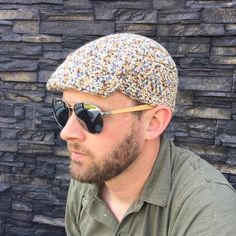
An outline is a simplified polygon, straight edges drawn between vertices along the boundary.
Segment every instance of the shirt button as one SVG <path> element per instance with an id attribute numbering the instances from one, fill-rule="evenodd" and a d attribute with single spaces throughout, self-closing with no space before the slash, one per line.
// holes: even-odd
<path id="1" fill-rule="evenodd" d="M 104 217 L 108 216 L 106 215 L 108 214 L 104 213 Z"/>

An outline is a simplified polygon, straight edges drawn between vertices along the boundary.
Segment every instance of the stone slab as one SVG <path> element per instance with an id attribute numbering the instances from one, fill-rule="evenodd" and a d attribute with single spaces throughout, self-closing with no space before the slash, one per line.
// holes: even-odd
<path id="1" fill-rule="evenodd" d="M 236 54 L 236 47 L 211 47 L 211 55 L 216 56 L 235 56 Z"/>
<path id="2" fill-rule="evenodd" d="M 202 10 L 202 18 L 203 22 L 208 23 L 236 23 L 236 8 L 219 8 L 213 7 L 215 8 L 206 8 Z"/>
<path id="3" fill-rule="evenodd" d="M 21 102 L 41 102 L 44 100 L 45 93 L 43 89 L 36 91 L 17 90 L 8 90 L 3 92 L 4 98 L 10 101 Z"/>
<path id="4" fill-rule="evenodd" d="M 0 28 L 0 32 L 1 34 L 10 33 L 12 28 L 11 26 L 6 25 L 2 25 Z"/>
<path id="5" fill-rule="evenodd" d="M 218 164 L 214 165 L 215 167 L 216 168 L 221 172 L 223 173 L 236 174 L 236 167 L 235 166 L 231 167 L 226 165 L 216 165 Z"/>
<path id="6" fill-rule="evenodd" d="M 16 154 L 14 153 L 5 152 L 1 155 L 0 153 L 1 159 L 1 161 L 10 162 L 15 162 L 16 160 Z M 8 128 L 7 130 L 9 130 Z"/>
<path id="7" fill-rule="evenodd" d="M 215 36 L 224 35 L 224 25 L 222 24 L 207 24 L 193 25 L 173 24 L 170 24 L 166 25 L 158 25 L 157 28 L 157 35 L 160 36 Z"/>
<path id="8" fill-rule="evenodd" d="M 236 6 L 236 3 L 234 1 L 228 0 L 220 0 L 216 1 L 212 0 L 186 0 L 186 4 L 185 5 L 186 7 L 197 8 L 221 8 L 221 7 L 225 8 L 234 7 Z"/>
<path id="9" fill-rule="evenodd" d="M 11 185 L 6 183 L 0 183 L 0 193 L 2 193 L 10 190 L 11 189 Z"/>
<path id="10" fill-rule="evenodd" d="M 234 37 L 229 37 L 225 36 L 227 37 L 212 38 L 212 45 L 215 46 L 225 46 L 227 47 L 236 46 L 236 38 Z"/>
<path id="11" fill-rule="evenodd" d="M 117 22 L 130 23 L 142 23 L 149 24 L 147 23 L 153 24 L 157 23 L 157 12 L 153 10 L 124 10 L 122 9 L 115 13 L 115 19 Z"/>
<path id="12" fill-rule="evenodd" d="M 0 151 L 11 152 L 16 152 L 18 149 L 18 142 L 16 140 L 6 139 L 0 139 Z"/>
<path id="13" fill-rule="evenodd" d="M 57 67 L 61 64 L 60 61 L 51 60 L 49 59 L 41 58 L 39 61 L 39 66 L 40 70 L 49 71 L 49 70 L 54 71 L 55 71 Z"/>
<path id="14" fill-rule="evenodd" d="M 95 8 L 100 7 L 104 7 L 104 6 L 108 8 L 115 9 L 152 9 L 152 1 L 131 1 L 127 0 L 123 1 L 105 1 L 107 0 L 100 1 L 102 0 L 97 1 L 95 0 L 94 3 L 95 4 L 94 6 Z"/>
<path id="15" fill-rule="evenodd" d="M 0 117 L 0 124 L 1 128 L 17 128 L 16 123 L 16 118 L 2 117 Z"/>
<path id="16" fill-rule="evenodd" d="M 59 43 L 53 43 L 53 44 L 49 42 L 45 45 L 44 44 L 43 50 L 46 51 L 62 51 L 62 44 L 58 42 Z"/>
<path id="17" fill-rule="evenodd" d="M 6 90 L 10 89 L 17 90 L 23 90 L 28 91 L 26 90 L 32 91 L 36 91 L 44 89 L 44 85 L 43 84 L 29 83 L 27 83 L 32 81 L 28 81 L 24 82 L 23 81 L 19 83 L 19 81 L 14 82 L 10 81 L 8 82 L 4 82 L 4 84 L 3 89 Z"/>
<path id="18" fill-rule="evenodd" d="M 20 211 L 16 211 L 12 210 L 11 215 L 12 219 L 18 220 L 31 222 L 32 220 L 33 214 L 30 212 Z"/>
<path id="19" fill-rule="evenodd" d="M 0 20 L 0 25 L 5 25 L 12 26 L 14 24 L 10 21 L 2 20 Z"/>
<path id="20" fill-rule="evenodd" d="M 30 19 L 30 20 L 34 19 L 39 20 L 39 16 L 38 11 L 35 11 L 23 9 L 18 9 L 20 10 L 0 10 L 0 19 L 3 20 L 13 20 L 22 19 L 26 20 Z"/>
<path id="21" fill-rule="evenodd" d="M 68 157 L 68 152 L 66 147 L 54 147 L 54 155 L 59 156 Z"/>
<path id="22" fill-rule="evenodd" d="M 156 9 L 170 9 L 183 8 L 185 4 L 185 1 L 183 0 L 167 0 L 169 1 L 161 0 L 153 0 L 153 8 Z"/>
<path id="23" fill-rule="evenodd" d="M 39 21 L 18 21 L 14 22 L 13 28 L 13 32 L 18 33 L 38 33 L 39 31 Z"/>
<path id="24" fill-rule="evenodd" d="M 117 23 L 116 26 L 116 32 L 126 32 L 139 34 L 147 36 L 155 36 L 156 34 L 156 24 L 133 24 L 121 23 Z"/>
<path id="25" fill-rule="evenodd" d="M 41 34 L 32 35 L 32 34 L 30 35 L 23 35 L 21 39 L 22 39 L 23 42 L 40 43 L 60 43 L 62 42 L 62 38 L 60 37 L 47 35 Z"/>
<path id="26" fill-rule="evenodd" d="M 58 164 L 57 167 L 55 177 L 55 179 L 62 180 L 68 180 L 68 182 L 71 178 L 71 176 L 67 168 L 66 170 L 64 167 L 64 165 L 62 165 Z"/>
<path id="27" fill-rule="evenodd" d="M 158 14 L 158 24 L 166 24 L 183 23 L 181 24 L 200 23 L 201 21 L 201 16 L 200 12 L 193 12 L 185 10 L 187 11 L 183 12 L 185 11 L 178 12 L 176 9 L 171 12 L 161 11 Z"/>
<path id="28" fill-rule="evenodd" d="M 211 92 L 199 91 L 195 91 L 194 93 L 195 97 L 212 97 L 216 98 L 217 97 L 222 99 L 222 97 L 227 98 L 231 98 L 232 96 L 232 91 L 226 92 Z"/>
<path id="29" fill-rule="evenodd" d="M 9 118 L 14 116 L 14 108 L 13 104 L 8 104 L 2 103 L 0 107 L 0 112 L 1 116 L 0 116 L 1 118 L 6 117 L 8 117 Z"/>
<path id="30" fill-rule="evenodd" d="M 206 139 L 206 140 L 210 139 L 214 139 L 215 137 L 215 133 L 214 131 L 210 132 L 205 132 L 204 130 L 198 131 L 192 131 L 192 129 L 189 133 L 189 137 L 198 138 Z"/>
<path id="31" fill-rule="evenodd" d="M 61 52 L 60 50 L 59 52 L 55 51 L 45 51 L 43 55 L 43 58 L 51 60 L 59 60 L 57 61 L 64 60 L 66 58 L 67 54 L 67 52 L 65 56 L 63 51 Z"/>
<path id="32" fill-rule="evenodd" d="M 32 140 L 30 141 L 38 144 L 53 145 L 54 145 L 54 133 L 53 131 L 49 131 L 31 130 L 19 130 L 17 134 L 17 138 L 20 140 Z"/>
<path id="33" fill-rule="evenodd" d="M 236 32 L 236 24 L 227 24 L 226 27 L 226 32 L 227 30 L 229 34 L 230 33 L 235 34 Z"/>
<path id="34" fill-rule="evenodd" d="M 38 62 L 33 60 L 20 59 L 22 60 L 17 59 L 13 60 L 12 59 L 8 62 L 2 63 L 0 63 L 0 71 L 34 71 L 36 70 L 38 66 Z"/>
<path id="35" fill-rule="evenodd" d="M 170 42 L 169 45 L 169 49 L 168 51 L 172 54 L 196 54 L 194 55 L 201 54 L 208 55 L 209 53 L 210 48 L 210 44 L 206 43 L 199 42 L 191 43 L 182 43 Z"/>
<path id="36" fill-rule="evenodd" d="M 226 57 L 220 56 L 211 56 L 210 58 L 210 62 L 211 64 L 230 65 L 236 65 L 236 57 L 234 56 L 226 56 L 228 57 L 224 56 Z"/>
<path id="37" fill-rule="evenodd" d="M 55 227 L 54 229 L 50 229 L 47 227 L 42 227 L 42 228 L 37 230 L 37 231 L 34 232 L 34 236 L 38 236 L 51 235 L 64 236 L 65 234 L 65 232 L 64 227 L 59 227 L 61 228 Z"/>
<path id="38" fill-rule="evenodd" d="M 216 144 L 220 145 L 220 144 L 227 147 L 231 147 L 236 148 L 236 138 L 235 134 L 221 134 L 217 136 L 216 137 Z"/>
<path id="39" fill-rule="evenodd" d="M 192 137 L 188 136 L 187 137 L 181 136 L 175 136 L 174 141 L 178 143 L 190 143 L 202 145 L 204 144 L 208 145 L 212 145 L 214 144 L 214 140 L 213 139 L 209 139 L 197 137 L 196 139 L 196 137 Z"/>
<path id="40" fill-rule="evenodd" d="M 75 0 L 65 0 L 64 3 L 64 8 L 66 9 L 70 8 L 68 9 L 91 9 L 93 6 L 93 1 L 89 0 L 79 0 L 81 1 Z"/>
<path id="41" fill-rule="evenodd" d="M 78 10 L 75 8 L 61 12 L 53 12 L 49 10 L 43 11 L 41 11 L 41 17 L 42 21 L 75 21 L 73 20 L 82 21 L 93 21 L 94 19 L 94 11 L 91 9 L 83 9 Z M 81 2 L 76 1 L 79 3 Z"/>
<path id="42" fill-rule="evenodd" d="M 53 72 L 54 71 L 40 70 L 38 74 L 38 76 L 37 81 L 42 83 L 46 83 L 50 77 Z"/>
<path id="43" fill-rule="evenodd" d="M 124 9 L 111 9 L 103 7 L 99 7 L 95 9 L 95 14 L 96 20 L 116 20 L 117 22 L 124 23 L 148 23 L 152 24 L 157 23 L 157 11 L 153 10 Z"/>
<path id="44" fill-rule="evenodd" d="M 25 82 L 36 82 L 37 80 L 37 73 L 35 72 L 0 72 L 0 76 L 1 80 L 6 81 Z"/>
<path id="45" fill-rule="evenodd" d="M 22 168 L 24 165 L 24 163 L 14 162 L 4 162 L 0 161 L 0 165 L 2 166 L 6 166 L 15 167 Z"/>
<path id="46" fill-rule="evenodd" d="M 234 69 L 223 69 L 222 67 L 220 68 L 197 68 L 183 69 L 179 69 L 179 75 L 184 77 L 185 76 L 189 76 L 189 77 L 193 76 L 195 77 L 196 75 L 200 77 L 233 77 L 234 71 Z"/>
<path id="47" fill-rule="evenodd" d="M 42 53 L 42 45 L 40 45 L 29 43 L 10 42 L 2 42 L 4 43 L 0 43 L 0 51 L 1 55 L 5 55 L 8 57 L 12 57 L 21 58 L 25 57 L 28 59 L 27 57 L 34 56 L 40 56 Z M 7 62 L 7 57 L 6 60 Z"/>
<path id="48" fill-rule="evenodd" d="M 177 59 L 177 63 L 181 68 L 186 69 L 195 69 L 208 68 L 215 68 L 215 66 L 213 66 L 209 65 L 209 59 L 204 57 L 195 57 L 195 55 L 191 55 L 191 57 L 189 56 L 181 57 Z M 224 68 L 222 66 L 222 69 L 228 69 L 228 68 L 232 69 L 232 66 L 228 66 Z"/>
<path id="49" fill-rule="evenodd" d="M 230 120 L 231 118 L 231 109 L 217 108 L 213 107 L 195 106 L 196 107 L 190 106 L 176 106 L 176 116 L 184 116 L 196 118 L 215 119 L 225 119 Z"/>
<path id="50" fill-rule="evenodd" d="M 22 37 L 21 35 L 10 32 L 8 33 L 3 33 L 1 36 L 1 42 L 21 42 L 22 38 Z"/>
<path id="51" fill-rule="evenodd" d="M 184 90 L 204 91 L 211 91 L 230 92 L 232 89 L 232 78 L 230 77 L 185 77 L 181 77 L 179 83 L 179 89 Z"/>
<path id="52" fill-rule="evenodd" d="M 77 36 L 71 35 L 64 35 L 63 38 L 63 42 L 62 46 L 68 48 L 72 48 L 74 50 L 76 48 L 80 47 L 85 44 L 93 40 L 95 40 L 100 37 L 99 36 L 95 36 L 91 35 L 92 36 L 86 35 L 81 35 Z"/>
<path id="53" fill-rule="evenodd" d="M 193 105 L 193 92 L 191 91 L 179 91 L 177 95 L 176 102 L 177 104 L 188 105 Z"/>
<path id="54" fill-rule="evenodd" d="M 50 184 L 50 180 L 45 178 L 40 178 L 32 176 L 30 176 L 19 174 L 18 175 L 4 174 L 0 173 L 0 182 L 6 181 L 4 182 L 13 184 L 19 184 L 23 186 L 20 186 L 22 192 L 22 187 L 25 185 L 29 185 L 29 191 L 34 191 L 35 193 L 35 190 L 33 190 L 33 187 L 36 187 L 41 193 L 41 187 L 44 187 L 49 185 Z"/>
<path id="55" fill-rule="evenodd" d="M 114 33 L 115 27 L 114 23 L 113 22 L 95 21 L 97 22 L 87 21 L 69 21 L 63 22 L 65 21 L 53 22 L 45 21 L 41 23 L 40 29 L 40 33 L 47 34 L 55 34 L 82 35 L 86 34 L 99 35 L 104 35 Z"/>
<path id="56" fill-rule="evenodd" d="M 19 153 L 27 153 L 44 154 L 51 154 L 53 153 L 53 149 L 52 146 L 46 145 L 44 144 L 32 143 L 28 141 L 29 142 L 21 140 L 19 142 Z"/>
<path id="57" fill-rule="evenodd" d="M 33 222 L 39 223 L 41 224 L 45 224 L 53 226 L 63 227 L 65 226 L 64 219 L 62 218 L 53 218 L 42 215 L 35 215 L 33 218 Z"/>

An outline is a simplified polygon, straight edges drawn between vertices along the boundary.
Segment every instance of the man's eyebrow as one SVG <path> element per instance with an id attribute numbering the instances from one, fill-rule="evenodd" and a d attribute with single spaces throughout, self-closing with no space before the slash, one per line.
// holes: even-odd
<path id="1" fill-rule="evenodd" d="M 68 105 L 71 107 L 73 107 L 76 102 L 73 102 L 64 98 L 65 97 L 60 98 Z"/>

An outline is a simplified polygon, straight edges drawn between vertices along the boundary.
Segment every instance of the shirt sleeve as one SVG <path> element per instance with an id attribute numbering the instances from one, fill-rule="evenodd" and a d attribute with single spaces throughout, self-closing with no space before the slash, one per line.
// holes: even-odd
<path id="1" fill-rule="evenodd" d="M 172 227 L 171 232 L 167 235 L 174 236 L 232 236 L 236 235 L 236 226 L 235 222 L 236 216 L 236 193 L 234 189 L 229 185 L 221 183 L 207 183 L 197 188 L 191 193 L 185 196 L 182 202 L 179 206 L 174 219 L 172 223 Z"/>

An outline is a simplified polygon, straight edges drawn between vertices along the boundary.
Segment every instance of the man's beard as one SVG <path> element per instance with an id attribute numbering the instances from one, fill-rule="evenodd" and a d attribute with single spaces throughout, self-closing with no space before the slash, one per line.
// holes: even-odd
<path id="1" fill-rule="evenodd" d="M 135 160 L 139 154 L 140 149 L 138 141 L 139 136 L 137 131 L 133 128 L 134 129 L 130 129 L 130 133 L 126 135 L 124 139 L 120 142 L 112 152 L 106 156 L 99 158 L 99 163 L 95 160 L 97 160 L 96 156 L 87 150 L 85 153 L 89 155 L 85 157 L 89 159 L 89 167 L 85 166 L 87 163 L 85 164 L 81 162 L 72 160 L 70 166 L 70 170 L 72 178 L 80 182 L 89 183 L 94 183 L 101 184 L 117 176 L 122 172 L 128 168 Z M 75 143 L 70 145 L 70 147 L 79 148 L 79 144 Z"/>

